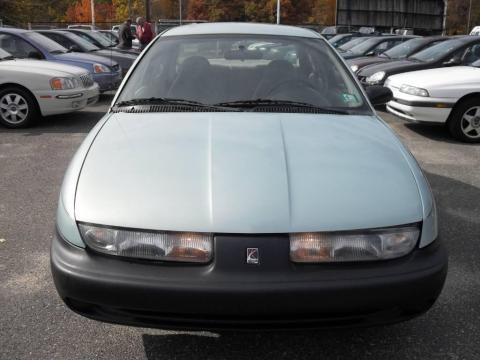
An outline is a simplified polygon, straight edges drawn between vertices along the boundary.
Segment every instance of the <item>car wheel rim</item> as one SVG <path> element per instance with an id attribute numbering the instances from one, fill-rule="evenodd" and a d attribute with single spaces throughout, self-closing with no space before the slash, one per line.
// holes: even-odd
<path id="1" fill-rule="evenodd" d="M 25 98 L 18 94 L 14 93 L 9 93 L 0 98 L 0 115 L 3 120 L 11 124 L 18 124 L 22 122 L 27 118 L 29 110 L 28 108 L 28 104 Z"/>
<path id="2" fill-rule="evenodd" d="M 463 114 L 461 122 L 461 128 L 464 135 L 468 137 L 473 139 L 480 138 L 480 106 L 476 106 L 469 109 Z"/>

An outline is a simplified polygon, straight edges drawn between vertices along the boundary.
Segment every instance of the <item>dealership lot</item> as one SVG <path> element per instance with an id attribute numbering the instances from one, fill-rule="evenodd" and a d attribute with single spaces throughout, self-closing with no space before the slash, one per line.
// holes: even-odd
<path id="1" fill-rule="evenodd" d="M 0 359 L 90 359 L 94 358 L 169 359 L 277 358 L 308 359 L 321 358 L 392 359 L 480 359 L 480 261 L 480 248 L 478 244 L 480 231 L 480 146 L 455 142 L 442 127 L 404 124 L 385 113 L 380 114 L 397 132 L 416 157 L 427 174 L 435 193 L 440 214 L 440 228 L 441 236 L 449 251 L 450 265 L 446 286 L 435 306 L 425 315 L 412 321 L 392 326 L 363 329 L 261 333 L 190 333 L 130 328 L 99 323 L 78 316 L 65 307 L 55 291 L 49 270 L 49 245 L 54 233 L 54 221 L 59 189 L 65 169 L 74 152 L 88 132 L 106 111 L 111 97 L 104 95 L 99 103 L 81 112 L 43 119 L 36 127 L 19 130 L 0 129 L 0 305 Z"/>

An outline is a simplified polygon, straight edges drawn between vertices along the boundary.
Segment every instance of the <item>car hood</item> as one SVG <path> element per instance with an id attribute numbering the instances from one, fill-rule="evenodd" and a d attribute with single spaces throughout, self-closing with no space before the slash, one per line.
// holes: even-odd
<path id="1" fill-rule="evenodd" d="M 392 61 L 391 59 L 380 57 L 359 57 L 361 58 L 356 58 L 348 60 L 347 59 L 347 63 L 351 66 L 356 65 L 360 68 L 361 68 L 368 65 L 385 62 Z"/>
<path id="2" fill-rule="evenodd" d="M 383 71 L 387 73 L 387 74 L 405 72 L 409 71 L 413 71 L 427 67 L 429 65 L 426 63 L 419 62 L 407 60 L 396 60 L 398 61 L 382 62 L 384 63 L 373 64 L 365 67 L 358 72 L 358 76 L 368 76 L 372 75 L 377 72 Z"/>
<path id="3" fill-rule="evenodd" d="M 422 204 L 413 174 L 395 136 L 380 120 L 372 116 L 317 115 L 297 114 L 195 113 L 158 113 L 132 114 L 118 113 L 112 115 L 97 135 L 87 155 L 79 177 L 75 203 L 76 221 L 140 229 L 235 233 L 277 233 L 345 230 L 382 227 L 416 222 L 422 220 Z"/>
<path id="4" fill-rule="evenodd" d="M 107 58 L 102 56 L 95 55 L 87 53 L 80 53 L 70 52 L 72 53 L 58 54 L 55 55 L 56 59 L 60 60 L 71 61 L 86 63 L 94 64 L 95 63 L 99 63 L 104 65 L 111 66 L 117 65 L 117 62 L 112 59 Z"/>
<path id="5" fill-rule="evenodd" d="M 78 76 L 86 73 L 86 70 L 83 68 L 70 65 L 63 64 L 56 62 L 41 60 L 19 59 L 14 60 L 0 61 L 0 69 L 12 69 L 19 70 L 23 72 L 27 72 L 33 74 L 39 74 L 48 75 L 53 77 L 70 76 L 74 75 Z"/>
<path id="6" fill-rule="evenodd" d="M 91 54 L 100 56 L 105 58 L 106 57 L 111 57 L 114 59 L 121 59 L 134 61 L 138 56 L 131 53 L 126 53 L 113 50 L 103 49 L 101 49 L 96 51 L 91 53 Z"/>
<path id="7" fill-rule="evenodd" d="M 476 68 L 471 66 L 457 66 L 459 67 L 441 68 L 431 69 L 394 75 L 389 78 L 390 86 L 396 87 L 398 88 L 405 84 L 431 90 L 429 89 L 448 88 L 455 88 L 459 86 L 478 85 L 480 77 L 480 68 Z"/>

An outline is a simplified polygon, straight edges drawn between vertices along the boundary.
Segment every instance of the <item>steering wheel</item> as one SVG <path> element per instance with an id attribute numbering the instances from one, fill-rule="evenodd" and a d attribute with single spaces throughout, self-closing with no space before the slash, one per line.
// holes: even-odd
<path id="1" fill-rule="evenodd" d="M 297 87 L 298 88 L 307 90 L 310 94 L 310 95 L 322 97 L 323 96 L 309 81 L 302 79 L 290 79 L 278 83 L 273 86 L 264 97 L 268 97 L 277 92 L 281 92 L 286 90 L 287 92 L 293 88 Z"/>

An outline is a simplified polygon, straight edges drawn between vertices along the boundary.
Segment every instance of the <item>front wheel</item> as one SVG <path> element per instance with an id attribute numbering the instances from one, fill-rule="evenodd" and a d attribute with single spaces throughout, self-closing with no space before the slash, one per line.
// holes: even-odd
<path id="1" fill-rule="evenodd" d="M 39 113 L 35 99 L 26 91 L 17 87 L 8 87 L 0 90 L 0 123 L 9 128 L 23 128 L 32 124 L 38 117 Z"/>
<path id="2" fill-rule="evenodd" d="M 452 136 L 457 139 L 464 142 L 476 143 L 480 142 L 480 97 L 466 100 L 456 106 L 453 110 L 448 125 L 449 130 Z"/>

